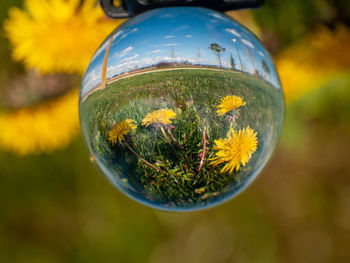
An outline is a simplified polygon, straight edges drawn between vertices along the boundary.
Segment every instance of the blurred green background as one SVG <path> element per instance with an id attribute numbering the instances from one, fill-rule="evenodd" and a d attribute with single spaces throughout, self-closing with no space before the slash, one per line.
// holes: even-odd
<path id="1" fill-rule="evenodd" d="M 79 135 L 66 147 L 53 152 L 22 156 L 0 149 L 0 262 L 42 263 L 49 262 L 139 262 L 161 263 L 166 262 L 200 263 L 263 262 L 348 262 L 350 257 L 350 73 L 348 64 L 336 70 L 326 79 L 319 82 L 316 87 L 288 100 L 285 125 L 280 143 L 273 157 L 257 180 L 245 191 L 237 197 L 218 207 L 203 211 L 187 213 L 170 213 L 157 211 L 139 204 L 122 195 L 103 178 L 92 165 Z M 249 13 L 260 33 L 260 38 L 276 58 L 296 42 L 310 35 L 320 24 L 331 31 L 341 24 L 349 31 L 350 15 L 350 3 L 346 0 L 291 0 L 287 1 L 267 0 L 264 8 Z M 11 45 L 0 30 L 0 88 L 1 110 L 9 109 L 4 93 L 10 81 L 22 75 L 25 70 L 21 63 L 14 62 L 11 58 Z M 6 19 L 10 6 L 23 6 L 20 0 L 11 1 L 1 0 L 0 5 L 0 25 Z M 344 42 L 344 50 L 337 50 L 343 55 L 350 54 L 349 45 Z M 310 52 L 308 41 L 298 45 L 305 48 L 306 53 Z M 243 19 L 248 13 L 236 14 Z M 333 54 L 322 54 L 324 60 Z M 289 72 L 292 79 L 297 73 Z M 314 66 L 319 67 L 316 60 Z"/>

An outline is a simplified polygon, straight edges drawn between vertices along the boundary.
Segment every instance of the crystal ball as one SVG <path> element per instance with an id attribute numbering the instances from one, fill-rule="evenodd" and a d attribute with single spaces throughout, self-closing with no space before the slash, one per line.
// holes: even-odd
<path id="1" fill-rule="evenodd" d="M 82 134 L 92 160 L 101 173 L 117 188 L 126 195 L 144 204 L 158 209 L 178 211 L 201 209 L 217 205 L 235 196 L 253 181 L 267 162 L 276 146 L 281 130 L 284 112 L 284 100 L 277 72 L 268 53 L 256 37 L 248 30 L 225 14 L 208 9 L 193 7 L 174 7 L 151 10 L 131 19 L 113 31 L 97 50 L 88 66 L 81 85 L 79 107 Z"/>

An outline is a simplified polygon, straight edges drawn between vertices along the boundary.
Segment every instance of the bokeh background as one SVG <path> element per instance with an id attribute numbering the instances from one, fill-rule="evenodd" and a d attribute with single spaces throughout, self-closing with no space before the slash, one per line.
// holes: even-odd
<path id="1" fill-rule="evenodd" d="M 108 20 L 94 0 L 1 0 L 0 6 L 0 262 L 40 263 L 71 262 L 229 263 L 234 262 L 348 262 L 350 257 L 350 12 L 349 0 L 268 0 L 261 10 L 228 12 L 258 36 L 273 56 L 280 75 L 287 103 L 284 130 L 278 147 L 273 157 L 261 175 L 250 187 L 236 198 L 216 208 L 192 213 L 167 213 L 145 207 L 125 197 L 110 185 L 91 164 L 80 137 L 78 118 L 78 90 L 82 74 L 95 50 L 106 35 L 123 21 Z"/>

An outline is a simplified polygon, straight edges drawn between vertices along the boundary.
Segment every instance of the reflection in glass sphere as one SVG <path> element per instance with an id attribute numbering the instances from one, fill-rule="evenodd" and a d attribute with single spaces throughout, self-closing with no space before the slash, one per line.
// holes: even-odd
<path id="1" fill-rule="evenodd" d="M 92 158 L 99 169 L 116 187 L 129 196 L 147 205 L 166 210 L 192 210 L 213 206 L 235 195 L 253 180 L 265 164 L 275 147 L 281 130 L 284 107 L 283 97 L 277 73 L 267 52 L 256 38 L 246 29 L 222 13 L 202 8 L 178 7 L 156 9 L 137 16 L 116 29 L 97 50 L 84 76 L 80 96 L 80 116 L 82 132 Z"/>

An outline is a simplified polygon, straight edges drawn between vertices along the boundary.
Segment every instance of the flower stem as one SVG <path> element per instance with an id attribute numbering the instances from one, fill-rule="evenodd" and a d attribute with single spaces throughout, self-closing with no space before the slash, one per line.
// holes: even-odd
<path id="1" fill-rule="evenodd" d="M 176 150 L 171 142 L 169 138 L 166 134 L 164 128 L 161 126 L 160 128 L 162 133 L 164 136 L 166 140 L 174 152 L 177 158 L 179 158 L 178 154 Z M 185 161 L 184 166 L 186 173 L 188 173 L 189 169 L 188 171 L 188 166 L 186 162 Z M 171 136 L 176 143 L 176 140 L 172 135 L 170 131 Z M 181 145 L 180 148 L 182 148 Z M 185 159 L 187 159 L 186 156 Z"/>
<path id="2" fill-rule="evenodd" d="M 206 132 L 204 129 L 202 134 L 203 140 L 203 145 L 202 152 L 200 156 L 200 164 L 197 170 L 199 172 L 200 172 L 204 164 L 204 161 L 206 153 Z"/>
<path id="3" fill-rule="evenodd" d="M 170 136 L 180 149 L 183 149 L 182 145 L 178 142 L 171 132 L 170 130 L 167 130 Z"/>
<path id="4" fill-rule="evenodd" d="M 182 145 L 178 142 L 171 132 L 170 130 L 167 130 L 170 136 L 180 149 L 183 150 L 183 149 Z M 186 164 L 190 162 L 189 161 L 188 157 L 186 153 L 184 153 L 185 162 L 184 164 L 186 172 L 188 172 L 188 164 Z"/>
<path id="5" fill-rule="evenodd" d="M 170 175 L 157 167 L 153 165 L 147 161 L 134 151 L 128 144 L 128 143 L 125 142 L 124 145 L 136 156 L 143 162 L 147 165 L 151 167 L 159 172 L 160 172 L 166 175 Z"/>
<path id="6" fill-rule="evenodd" d="M 175 152 L 176 154 L 176 152 L 169 138 L 166 134 L 164 128 L 161 126 L 160 128 L 162 133 L 164 136 L 166 140 L 171 147 Z"/>

